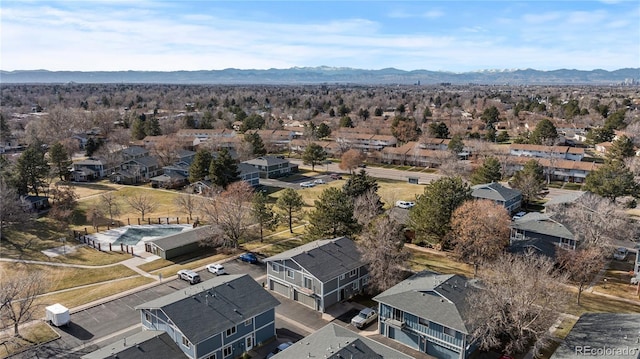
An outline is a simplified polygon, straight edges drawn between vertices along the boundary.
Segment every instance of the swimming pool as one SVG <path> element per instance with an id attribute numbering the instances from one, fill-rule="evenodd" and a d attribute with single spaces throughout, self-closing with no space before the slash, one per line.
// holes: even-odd
<path id="1" fill-rule="evenodd" d="M 151 237 L 162 237 L 177 233 L 183 231 L 184 226 L 174 226 L 152 227 L 143 227 L 129 227 L 112 243 L 115 244 L 135 245 L 139 242 L 144 238 Z"/>

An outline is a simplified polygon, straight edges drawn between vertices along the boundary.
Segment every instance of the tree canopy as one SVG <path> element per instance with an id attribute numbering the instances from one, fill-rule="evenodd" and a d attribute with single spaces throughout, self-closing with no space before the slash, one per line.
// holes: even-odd
<path id="1" fill-rule="evenodd" d="M 261 156 L 266 155 L 267 152 L 263 141 L 259 134 L 256 131 L 251 133 L 246 133 L 243 140 L 251 145 L 252 153 L 255 156 Z"/>
<path id="2" fill-rule="evenodd" d="M 189 182 L 194 183 L 204 179 L 208 176 L 213 157 L 211 153 L 208 149 L 199 149 L 196 153 L 192 162 L 189 168 Z"/>
<path id="3" fill-rule="evenodd" d="M 16 164 L 18 193 L 24 195 L 32 193 L 38 196 L 40 192 L 40 189 L 45 187 L 46 180 L 49 174 L 50 167 L 45 157 L 45 154 L 41 146 L 34 144 L 27 148 L 18 159 Z"/>
<path id="4" fill-rule="evenodd" d="M 589 173 L 586 177 L 584 186 L 585 190 L 590 191 L 615 202 L 616 198 L 627 196 L 640 197 L 640 185 L 636 182 L 633 174 L 623 161 L 613 160 L 606 163 L 601 167 Z"/>
<path id="5" fill-rule="evenodd" d="M 347 196 L 341 191 L 334 187 L 324 188 L 318 200 L 314 201 L 315 209 L 309 213 L 309 222 L 308 233 L 311 238 L 334 238 L 340 236 L 347 236 L 356 233 L 360 227 L 354 217 L 354 209 L 353 200 Z"/>
<path id="6" fill-rule="evenodd" d="M 277 199 L 276 206 L 284 212 L 289 225 L 290 233 L 293 233 L 292 223 L 293 221 L 293 214 L 301 209 L 304 204 L 302 197 L 297 191 L 291 188 L 286 188 L 282 193 L 282 195 Z"/>
<path id="7" fill-rule="evenodd" d="M 211 162 L 209 170 L 209 175 L 212 182 L 216 185 L 225 189 L 232 183 L 239 179 L 240 172 L 236 163 L 226 148 L 223 148 Z"/>
<path id="8" fill-rule="evenodd" d="M 543 145 L 552 145 L 558 135 L 555 125 L 550 120 L 545 118 L 540 121 L 536 126 L 530 137 L 530 141 L 532 144 Z"/>
<path id="9" fill-rule="evenodd" d="M 327 159 L 327 155 L 323 148 L 319 145 L 315 143 L 309 143 L 306 147 L 302 155 L 303 163 L 312 166 L 312 170 L 314 170 L 316 165 L 321 163 Z"/>
<path id="10" fill-rule="evenodd" d="M 61 143 L 57 141 L 49 150 L 49 159 L 52 163 L 54 175 L 60 178 L 61 182 L 62 181 L 68 180 L 70 173 L 69 167 L 71 167 L 72 163 L 71 159 L 67 151 Z"/>
<path id="11" fill-rule="evenodd" d="M 449 130 L 445 123 L 441 122 L 433 122 L 429 124 L 429 133 L 436 138 L 443 139 L 445 139 L 449 137 Z"/>
<path id="12" fill-rule="evenodd" d="M 409 213 L 410 223 L 411 228 L 415 231 L 416 241 L 424 241 L 432 244 L 442 246 L 446 236 L 450 230 L 451 213 L 463 203 L 471 198 L 471 188 L 463 181 L 461 177 L 443 177 L 430 183 L 426 186 L 423 194 L 418 196 L 416 200 L 416 204 Z"/>
<path id="13" fill-rule="evenodd" d="M 539 198 L 545 187 L 544 169 L 534 158 L 526 162 L 522 170 L 516 172 L 509 183 L 511 187 L 520 191 L 523 197 L 523 202 L 530 203 Z"/>
<path id="14" fill-rule="evenodd" d="M 483 162 L 482 166 L 478 167 L 473 173 L 471 177 L 471 183 L 474 185 L 494 182 L 498 182 L 501 178 L 502 169 L 501 165 L 499 161 L 496 157 L 491 156 L 486 158 Z"/>

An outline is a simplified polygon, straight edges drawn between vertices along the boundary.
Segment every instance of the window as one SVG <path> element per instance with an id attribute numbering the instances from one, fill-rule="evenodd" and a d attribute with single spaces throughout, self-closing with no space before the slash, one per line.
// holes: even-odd
<path id="1" fill-rule="evenodd" d="M 305 277 L 304 280 L 304 287 L 308 289 L 312 289 L 312 282 L 311 278 Z"/>
<path id="2" fill-rule="evenodd" d="M 351 271 L 349 275 L 350 275 L 350 277 L 356 276 L 357 272 L 357 269 L 355 269 Z"/>
<path id="3" fill-rule="evenodd" d="M 340 280 L 344 280 L 345 278 L 345 274 L 342 274 L 339 278 Z"/>
<path id="4" fill-rule="evenodd" d="M 182 345 L 188 348 L 190 347 L 190 343 L 188 339 L 184 336 L 182 336 Z"/>
<path id="5" fill-rule="evenodd" d="M 280 266 L 278 264 L 274 263 L 272 263 L 272 268 L 273 272 L 278 273 L 280 270 Z"/>
<path id="6" fill-rule="evenodd" d="M 419 324 L 420 324 L 424 326 L 429 327 L 429 321 L 423 318 L 419 318 Z"/>
<path id="7" fill-rule="evenodd" d="M 367 277 L 362 278 L 362 285 L 364 286 L 368 284 L 369 280 L 369 276 L 365 276 Z"/>
<path id="8" fill-rule="evenodd" d="M 452 329 L 447 327 L 444 327 L 444 333 L 450 336 L 455 336 L 455 330 Z"/>
<path id="9" fill-rule="evenodd" d="M 236 326 L 232 327 L 226 330 L 226 336 L 228 337 L 236 333 L 236 327 L 234 327 Z"/>
<path id="10" fill-rule="evenodd" d="M 287 277 L 292 278 L 294 278 L 294 274 L 293 270 L 289 269 L 287 269 Z"/>
<path id="11" fill-rule="evenodd" d="M 217 359 L 216 353 L 213 353 L 208 356 L 204 357 L 204 359 Z"/>
<path id="12" fill-rule="evenodd" d="M 145 319 L 147 322 L 151 322 L 151 316 L 149 312 L 145 312 Z"/>
<path id="13" fill-rule="evenodd" d="M 358 290 L 358 282 L 356 281 L 352 283 L 352 289 L 355 290 L 353 291 Z"/>
<path id="14" fill-rule="evenodd" d="M 252 319 L 249 319 L 245 321 L 244 325 L 247 326 L 251 326 L 252 324 Z"/>
<path id="15" fill-rule="evenodd" d="M 230 346 L 228 346 L 223 349 L 223 357 L 227 357 L 232 355 L 232 347 Z"/>

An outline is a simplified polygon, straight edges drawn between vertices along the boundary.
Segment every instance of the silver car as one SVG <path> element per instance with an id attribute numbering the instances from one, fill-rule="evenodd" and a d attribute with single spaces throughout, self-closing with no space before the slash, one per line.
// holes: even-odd
<path id="1" fill-rule="evenodd" d="M 361 329 L 367 326 L 376 320 L 378 316 L 377 312 L 373 309 L 369 308 L 364 308 L 351 320 L 351 324 L 357 328 Z"/>

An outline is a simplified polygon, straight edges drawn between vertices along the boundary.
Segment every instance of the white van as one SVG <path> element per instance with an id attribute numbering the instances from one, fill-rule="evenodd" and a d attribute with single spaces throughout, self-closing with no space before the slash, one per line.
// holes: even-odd
<path id="1" fill-rule="evenodd" d="M 185 269 L 181 270 L 180 269 L 177 273 L 180 279 L 184 280 L 190 283 L 190 284 L 194 284 L 198 283 L 202 280 L 201 279 L 198 273 L 194 271 Z"/>

